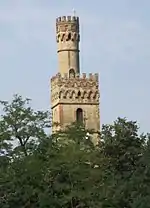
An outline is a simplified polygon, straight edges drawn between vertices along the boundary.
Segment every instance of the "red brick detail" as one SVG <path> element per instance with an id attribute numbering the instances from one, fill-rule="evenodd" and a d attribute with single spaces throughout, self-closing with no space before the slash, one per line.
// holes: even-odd
<path id="1" fill-rule="evenodd" d="M 59 118 L 60 124 L 63 124 L 63 107 L 60 103 L 59 108 Z"/>

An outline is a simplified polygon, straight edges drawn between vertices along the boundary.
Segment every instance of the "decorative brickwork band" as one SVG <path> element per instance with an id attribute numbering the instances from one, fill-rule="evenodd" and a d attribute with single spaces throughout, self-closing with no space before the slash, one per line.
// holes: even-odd
<path id="1" fill-rule="evenodd" d="M 80 99 L 78 98 L 85 99 L 92 99 L 92 100 L 94 99 L 98 101 L 99 97 L 99 95 L 98 90 L 80 90 L 66 89 L 62 89 L 59 93 L 59 98 L 62 99 L 62 98 L 65 99 L 71 99 L 75 98 Z"/>
<path id="2" fill-rule="evenodd" d="M 87 77 L 85 73 L 80 77 L 79 75 L 76 75 L 76 77 L 69 77 L 66 73 L 64 77 L 62 77 L 59 72 L 56 76 L 51 79 L 52 98 L 52 102 L 54 102 L 57 100 L 72 102 L 89 102 L 87 103 L 95 102 L 99 103 L 99 92 L 98 88 L 99 88 L 98 74 L 92 74 L 90 73 L 88 77 Z"/>
<path id="3" fill-rule="evenodd" d="M 56 41 L 59 42 L 72 40 L 70 41 L 80 41 L 80 35 L 78 33 L 74 32 L 70 32 L 66 31 L 68 32 L 62 32 L 57 34 L 56 37 Z"/>

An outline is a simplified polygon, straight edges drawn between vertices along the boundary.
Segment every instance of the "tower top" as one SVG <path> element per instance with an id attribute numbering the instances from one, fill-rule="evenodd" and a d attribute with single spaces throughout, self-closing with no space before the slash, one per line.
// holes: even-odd
<path id="1" fill-rule="evenodd" d="M 72 16 L 60 16 L 57 18 L 56 19 L 56 23 L 65 22 L 79 22 L 79 17 L 74 15 Z M 75 11 L 74 12 L 75 14 Z"/>
<path id="2" fill-rule="evenodd" d="M 79 33 L 79 17 L 75 16 L 61 16 L 57 18 L 56 21 L 56 31 L 57 33 L 61 32 L 65 32 L 70 31 Z"/>
<path id="3" fill-rule="evenodd" d="M 79 73 L 80 72 L 79 67 L 79 43 L 80 39 L 79 28 L 79 17 L 75 16 L 61 16 L 56 19 L 56 35 L 57 49 L 59 64 L 59 71 L 61 74 L 68 73 L 69 73 L 69 70 L 73 69 L 75 73 Z"/>

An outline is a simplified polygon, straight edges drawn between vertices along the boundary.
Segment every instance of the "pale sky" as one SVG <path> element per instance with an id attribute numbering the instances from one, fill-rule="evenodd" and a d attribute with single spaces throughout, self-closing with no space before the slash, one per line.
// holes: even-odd
<path id="1" fill-rule="evenodd" d="M 100 78 L 100 87 L 101 97 L 100 101 L 101 119 L 101 123 L 110 123 L 115 120 L 118 116 L 125 117 L 132 120 L 136 120 L 140 123 L 141 131 L 149 131 L 150 117 L 150 16 L 150 0 L 91 0 L 93 1 L 77 0 L 0 0 L 0 70 L 1 74 L 0 79 L 0 100 L 10 100 L 13 94 L 17 93 L 25 97 L 31 98 L 34 109 L 41 109 L 46 110 L 50 109 L 50 77 L 58 72 L 55 31 L 55 20 L 58 16 L 69 15 L 73 15 L 73 9 L 76 9 L 76 14 L 80 17 L 81 39 L 80 48 L 81 50 L 80 57 L 81 67 L 80 65 L 81 72 L 94 73 L 99 72 Z"/>

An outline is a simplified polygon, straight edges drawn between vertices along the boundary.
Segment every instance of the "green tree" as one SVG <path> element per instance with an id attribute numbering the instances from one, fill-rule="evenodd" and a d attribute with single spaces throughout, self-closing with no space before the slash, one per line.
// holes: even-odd
<path id="1" fill-rule="evenodd" d="M 92 142 L 92 131 L 87 131 L 85 127 L 76 123 L 69 126 L 64 130 L 50 136 L 46 135 L 45 130 L 50 124 L 50 120 L 48 112 L 35 112 L 29 105 L 28 99 L 23 99 L 21 96 L 15 95 L 12 103 L 5 102 L 1 102 L 4 106 L 4 113 L 1 117 L 0 122 L 0 146 L 1 151 L 0 164 L 0 207 L 7 208 L 19 208 L 21 207 L 30 208 L 34 207 L 45 208 L 118 208 L 122 207 L 131 208 L 140 207 L 138 208 L 148 207 L 149 185 L 149 143 L 145 143 L 146 136 L 142 135 L 138 136 L 138 127 L 136 122 L 125 119 L 118 118 L 112 125 L 103 125 L 100 137 L 100 145 L 94 146 Z M 11 143 L 17 140 L 19 144 L 13 149 Z M 138 184 L 142 184 L 141 185 L 138 191 Z M 10 157 L 12 154 L 18 157 Z M 87 137 L 87 132 L 91 135 Z"/>
<path id="2" fill-rule="evenodd" d="M 148 139 L 147 144 L 145 147 L 145 150 L 142 157 L 139 162 L 137 168 L 130 181 L 129 185 L 131 196 L 131 208 L 149 208 L 150 204 L 150 161 L 150 135 L 148 135 Z"/>
<path id="3" fill-rule="evenodd" d="M 41 173 L 42 169 L 41 162 L 38 158 L 34 157 L 34 152 L 37 148 L 42 139 L 46 137 L 45 129 L 50 127 L 51 121 L 49 112 L 38 111 L 34 111 L 30 106 L 30 99 L 24 99 L 18 95 L 14 95 L 12 102 L 2 101 L 0 102 L 3 107 L 3 113 L 0 119 L 0 207 L 23 207 L 21 206 L 28 207 L 36 207 L 36 203 L 33 202 L 33 199 L 37 200 L 35 196 L 39 186 L 38 185 L 41 178 L 42 181 L 42 175 Z"/>
<path id="4" fill-rule="evenodd" d="M 35 147 L 35 146 L 39 141 L 41 139 L 46 136 L 45 132 L 45 128 L 50 127 L 51 122 L 49 113 L 48 112 L 38 111 L 34 111 L 29 105 L 31 100 L 27 98 L 25 99 L 18 95 L 14 95 L 12 102 L 10 103 L 7 101 L 0 101 L 3 107 L 3 114 L 1 115 L 0 122 L 0 146 L 1 150 L 8 152 L 8 150 L 13 150 L 13 153 L 23 153 L 26 157 Z M 12 144 L 16 146 L 17 147 L 13 148 Z"/>
<path id="5" fill-rule="evenodd" d="M 127 119 L 118 118 L 114 123 L 113 125 L 103 125 L 101 133 L 101 136 L 100 149 L 105 157 L 107 158 L 109 166 L 112 169 L 110 170 L 115 172 L 115 174 L 119 174 L 123 177 L 130 176 L 137 166 L 137 163 L 141 157 L 145 143 L 146 136 L 144 135 L 140 135 L 139 137 L 138 132 L 139 128 L 136 121 L 127 121 Z"/>
<path id="6" fill-rule="evenodd" d="M 104 182 L 105 186 L 102 186 L 100 190 L 102 194 L 100 200 L 102 200 L 102 207 L 115 207 L 117 208 L 122 207 L 126 207 L 130 208 L 130 191 L 128 187 L 128 182 L 134 173 L 137 168 L 139 160 L 141 159 L 144 148 L 146 136 L 143 135 L 139 136 L 138 133 L 138 126 L 136 122 L 132 121 L 127 121 L 127 119 L 118 118 L 112 125 L 103 125 L 101 133 L 100 153 L 102 158 L 101 162 L 106 164 L 101 164 L 102 166 L 104 177 Z"/>
<path id="7" fill-rule="evenodd" d="M 1 195 L 0 206 L 3 207 L 38 207 L 42 208 L 49 207 L 56 207 L 61 208 L 66 207 L 70 208 L 79 207 L 98 207 L 98 203 L 93 195 L 93 189 L 99 170 L 94 168 L 92 160 L 93 160 L 93 155 L 94 149 L 89 149 L 90 142 L 85 144 L 86 148 L 83 148 L 83 142 L 88 139 L 85 138 L 86 132 L 83 128 L 76 130 L 78 131 L 77 135 L 78 139 L 73 136 L 72 142 L 71 143 L 70 133 L 75 130 L 74 125 L 65 131 L 66 139 L 70 140 L 70 142 L 65 144 L 63 140 L 58 141 L 53 138 L 44 137 L 32 155 L 27 156 L 22 158 L 16 158 L 7 170 L 6 174 L 3 177 L 3 182 L 1 188 L 3 191 Z M 77 140 L 80 139 L 80 142 Z M 64 133 L 63 136 L 64 139 Z"/>
<path id="8" fill-rule="evenodd" d="M 43 148 L 45 141 L 44 140 L 40 150 L 40 155 L 44 155 L 47 166 L 47 179 L 47 183 L 51 185 L 46 189 L 46 193 L 52 193 L 46 198 L 49 198 L 49 204 L 51 204 L 51 207 L 84 207 L 96 207 L 97 201 L 94 201 L 93 190 L 96 178 L 98 174 L 99 170 L 94 168 L 94 147 L 91 142 L 89 138 L 86 137 L 87 131 L 82 125 L 73 124 L 68 126 L 65 131 L 61 131 L 51 137 L 53 142 L 50 142 L 50 150 L 46 142 L 46 148 L 47 149 Z"/>

